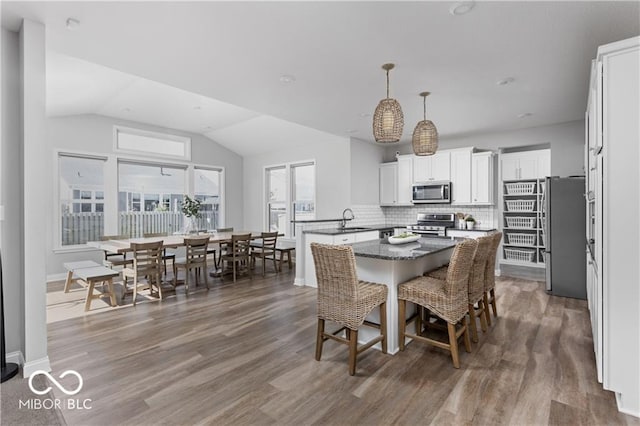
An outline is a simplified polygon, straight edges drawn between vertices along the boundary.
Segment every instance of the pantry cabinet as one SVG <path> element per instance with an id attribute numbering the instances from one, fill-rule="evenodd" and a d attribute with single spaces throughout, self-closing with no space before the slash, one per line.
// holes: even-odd
<path id="1" fill-rule="evenodd" d="M 492 152 L 472 153 L 471 162 L 471 204 L 478 205 L 494 205 L 494 156 Z"/>
<path id="2" fill-rule="evenodd" d="M 472 198 L 472 156 L 473 148 L 468 149 L 452 151 L 450 155 L 451 173 L 451 181 L 452 187 L 451 191 L 452 197 L 452 204 L 471 204 Z"/>
<path id="3" fill-rule="evenodd" d="M 404 206 L 412 205 L 413 160 L 413 155 L 402 155 L 398 157 L 396 162 L 380 164 L 379 170 L 380 206 Z"/>
<path id="4" fill-rule="evenodd" d="M 640 417 L 640 316 L 640 269 L 637 264 L 640 257 L 640 186 L 640 172 L 638 166 L 640 147 L 638 143 L 640 108 L 640 36 L 599 47 L 591 72 L 591 88 L 586 109 L 585 155 L 587 170 L 587 238 L 589 253 L 587 265 L 587 292 L 598 376 L 605 389 L 614 391 L 619 411 Z"/>
<path id="5" fill-rule="evenodd" d="M 548 176 L 550 175 L 550 150 L 544 150 L 528 151 L 520 152 L 501 154 L 501 172 L 503 181 L 512 180 L 525 180 Z"/>

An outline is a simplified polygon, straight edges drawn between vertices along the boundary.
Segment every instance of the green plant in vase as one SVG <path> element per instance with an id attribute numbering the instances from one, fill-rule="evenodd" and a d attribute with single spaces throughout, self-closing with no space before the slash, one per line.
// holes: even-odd
<path id="1" fill-rule="evenodd" d="M 184 222 L 183 233 L 187 234 L 190 233 L 195 233 L 198 229 L 197 220 L 200 216 L 201 200 L 193 199 L 187 195 L 184 195 L 183 201 L 181 206 L 181 210 L 185 217 Z"/>

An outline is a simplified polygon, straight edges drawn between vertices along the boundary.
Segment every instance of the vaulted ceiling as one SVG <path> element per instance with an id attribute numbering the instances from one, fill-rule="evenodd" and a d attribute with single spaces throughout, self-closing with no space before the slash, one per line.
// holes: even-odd
<path id="1" fill-rule="evenodd" d="M 421 91 L 432 91 L 427 103 L 427 114 L 436 124 L 442 138 L 552 124 L 582 119 L 586 101 L 590 63 L 599 45 L 640 34 L 640 2 L 476 2 L 470 13 L 457 16 L 450 13 L 452 2 L 9 2 L 2 2 L 2 26 L 16 31 L 22 17 L 45 23 L 48 54 L 47 106 L 50 116 L 91 112 L 204 134 L 242 155 L 323 140 L 329 134 L 372 141 L 371 116 L 378 101 L 385 96 L 385 75 L 380 65 L 390 61 L 397 65 L 391 73 L 391 95 L 400 101 L 405 115 L 404 143 L 410 140 L 412 129 L 422 117 Z M 80 22 L 73 31 L 65 27 L 68 17 Z M 508 77 L 512 82 L 502 85 L 496 83 Z"/>

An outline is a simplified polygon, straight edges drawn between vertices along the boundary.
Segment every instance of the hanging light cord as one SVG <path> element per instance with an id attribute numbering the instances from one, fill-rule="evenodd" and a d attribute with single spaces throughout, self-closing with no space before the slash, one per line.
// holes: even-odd
<path id="1" fill-rule="evenodd" d="M 387 68 L 386 73 L 386 87 L 387 91 L 386 94 L 387 100 L 389 97 L 389 71 Z"/>
<path id="2" fill-rule="evenodd" d="M 426 96 L 423 96 L 423 105 L 424 117 L 425 122 L 426 120 Z"/>

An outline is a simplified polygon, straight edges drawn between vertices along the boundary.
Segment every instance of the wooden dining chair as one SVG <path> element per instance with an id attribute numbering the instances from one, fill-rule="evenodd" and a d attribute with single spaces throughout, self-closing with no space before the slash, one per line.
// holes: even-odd
<path id="1" fill-rule="evenodd" d="M 468 288 L 468 299 L 469 323 L 472 342 L 478 342 L 478 335 L 476 318 L 480 319 L 481 328 L 484 333 L 487 329 L 486 312 L 488 308 L 484 301 L 484 295 L 485 273 L 487 259 L 492 248 L 493 240 L 492 236 L 477 237 L 478 246 L 473 261 L 473 265 L 469 273 Z M 424 275 L 442 280 L 445 280 L 448 273 L 448 265 L 429 272 Z M 428 324 L 430 318 L 427 316 L 425 324 Z"/>
<path id="2" fill-rule="evenodd" d="M 255 267 L 256 258 L 260 258 L 262 261 L 262 275 L 265 276 L 266 272 L 266 266 L 267 260 L 272 260 L 273 262 L 275 273 L 279 272 L 276 256 L 276 247 L 278 232 L 261 232 L 261 237 L 262 243 L 258 246 L 256 245 L 252 245 L 251 257 L 252 267 Z"/>
<path id="3" fill-rule="evenodd" d="M 398 305 L 399 345 L 402 352 L 405 348 L 405 338 L 408 337 L 449 351 L 455 368 L 460 368 L 458 345 L 458 338 L 463 335 L 464 345 L 467 352 L 471 352 L 471 346 L 466 318 L 468 311 L 468 281 L 478 243 L 475 239 L 468 239 L 456 245 L 453 252 L 445 280 L 424 276 L 417 277 L 398 285 Z M 423 335 L 419 312 L 406 319 L 406 302 L 412 302 L 427 309 L 430 313 L 442 319 L 447 323 L 448 343 L 430 338 Z M 414 320 L 416 324 L 416 334 L 406 332 L 406 326 Z M 455 326 L 460 324 L 459 329 Z"/>
<path id="4" fill-rule="evenodd" d="M 122 254 L 116 253 L 111 253 L 105 250 L 104 251 L 104 256 L 103 265 L 113 269 L 114 266 L 126 266 L 132 264 L 133 262 L 131 258 L 127 259 L 127 253 Z M 126 235 L 104 235 L 100 239 L 101 241 L 116 240 L 120 240 L 127 239 L 130 237 Z"/>
<path id="5" fill-rule="evenodd" d="M 236 278 L 241 269 L 247 269 L 251 278 L 253 277 L 251 268 L 250 267 L 250 251 L 251 233 L 245 234 L 233 234 L 231 243 L 227 248 L 227 253 L 221 256 L 222 262 L 226 261 L 232 263 L 233 273 L 233 281 L 236 282 Z"/>
<path id="6" fill-rule="evenodd" d="M 215 251 L 214 249 L 214 261 L 216 268 L 219 268 L 222 257 L 223 254 L 227 254 L 228 250 L 228 243 L 224 242 L 220 242 L 222 243 L 218 243 L 218 247 L 219 251 L 217 260 L 216 258 Z M 216 234 L 217 233 L 222 233 L 233 232 L 235 228 L 231 227 L 227 227 L 229 228 L 221 228 L 215 229 Z"/>
<path id="7" fill-rule="evenodd" d="M 135 307 L 138 290 L 150 289 L 150 294 L 154 294 L 154 285 L 160 300 L 162 300 L 161 270 L 163 241 L 158 241 L 146 243 L 131 243 L 131 248 L 133 252 L 133 263 L 132 267 L 128 267 L 123 270 L 123 276 L 133 278 L 133 286 L 130 292 L 125 282 L 122 298 L 124 300 L 126 294 L 133 293 L 133 304 Z"/>
<path id="8" fill-rule="evenodd" d="M 175 250 L 171 249 L 163 248 L 162 258 L 164 270 L 165 277 L 167 273 L 167 260 L 171 260 L 172 264 L 175 263 L 176 254 L 175 256 Z M 143 234 L 144 238 L 166 237 L 169 234 L 160 232 L 162 233 L 147 233 Z"/>
<path id="9" fill-rule="evenodd" d="M 198 283 L 200 274 L 204 274 L 205 285 L 209 288 L 207 274 L 207 252 L 209 240 L 208 236 L 204 237 L 196 238 L 185 238 L 184 241 L 186 248 L 186 257 L 184 258 L 176 259 L 173 265 L 173 286 L 176 287 L 177 283 L 178 269 L 183 268 L 185 271 L 185 294 L 189 295 L 189 277 L 191 269 L 195 269 L 196 287 Z"/>
<path id="10" fill-rule="evenodd" d="M 356 360 L 358 354 L 380 342 L 383 354 L 387 352 L 387 336 L 386 303 L 388 292 L 386 285 L 362 281 L 357 278 L 355 259 L 352 247 L 311 243 L 311 249 L 315 267 L 318 288 L 317 297 L 317 315 L 318 319 L 316 341 L 316 352 L 315 357 L 317 361 L 321 360 L 323 344 L 328 338 L 349 346 L 349 374 L 353 376 L 356 370 Z M 363 325 L 380 329 L 380 335 L 358 348 L 358 329 Z M 376 306 L 380 308 L 380 324 L 376 324 L 365 319 Z M 329 333 L 325 332 L 325 320 L 337 323 L 341 328 L 335 332 Z M 344 329 L 346 338 L 338 336 Z"/>

